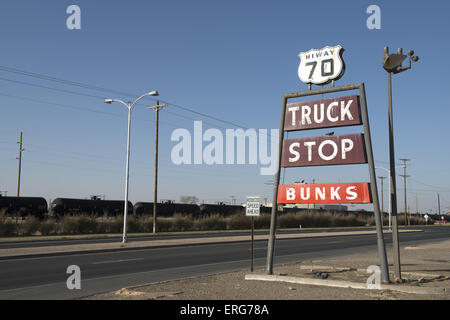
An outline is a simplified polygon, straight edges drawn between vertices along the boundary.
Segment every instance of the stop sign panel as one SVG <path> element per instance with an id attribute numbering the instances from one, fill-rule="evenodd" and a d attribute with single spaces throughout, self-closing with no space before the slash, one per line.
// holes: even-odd
<path id="1" fill-rule="evenodd" d="M 288 139 L 283 141 L 282 161 L 280 166 L 285 167 L 319 166 L 328 165 L 351 164 L 360 164 L 367 163 L 366 154 L 363 139 L 363 134 L 346 134 L 348 135 L 329 136 L 295 139 Z"/>

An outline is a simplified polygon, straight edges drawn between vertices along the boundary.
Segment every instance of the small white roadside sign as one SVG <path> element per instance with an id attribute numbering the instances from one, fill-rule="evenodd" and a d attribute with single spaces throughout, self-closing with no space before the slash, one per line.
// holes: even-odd
<path id="1" fill-rule="evenodd" d="M 260 197 L 258 196 L 247 196 L 246 211 L 246 216 L 260 216 Z"/>

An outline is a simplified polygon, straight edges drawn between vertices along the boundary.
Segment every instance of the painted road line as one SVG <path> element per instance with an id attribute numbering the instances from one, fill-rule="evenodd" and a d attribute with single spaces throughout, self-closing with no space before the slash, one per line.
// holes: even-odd
<path id="1" fill-rule="evenodd" d="M 92 264 L 96 265 L 103 264 L 118 263 L 123 262 L 136 261 L 140 261 L 145 259 L 143 258 L 133 258 L 135 259 L 130 259 L 114 260 L 107 261 L 93 262 Z"/>

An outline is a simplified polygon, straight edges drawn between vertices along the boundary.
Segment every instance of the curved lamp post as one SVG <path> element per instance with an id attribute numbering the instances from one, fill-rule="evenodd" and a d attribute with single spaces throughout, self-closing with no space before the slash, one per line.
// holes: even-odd
<path id="1" fill-rule="evenodd" d="M 393 120 L 392 101 L 392 74 L 396 74 L 411 69 L 411 61 L 416 62 L 419 60 L 419 56 L 414 56 L 414 51 L 409 49 L 408 54 L 409 60 L 408 65 L 402 66 L 403 61 L 408 57 L 403 54 L 403 50 L 400 47 L 395 54 L 389 54 L 389 48 L 384 46 L 384 55 L 382 61 L 382 65 L 388 74 L 388 103 L 389 125 L 389 144 L 390 166 L 390 190 L 392 225 L 393 230 L 392 234 L 393 240 L 393 250 L 395 275 L 399 280 L 401 279 L 400 258 L 398 236 L 397 213 L 397 204 L 396 187 L 395 170 L 394 139 Z"/>
<path id="2" fill-rule="evenodd" d="M 132 110 L 138 101 L 139 101 L 146 96 L 157 96 L 159 95 L 157 91 L 152 91 L 147 93 L 146 93 L 137 98 L 134 102 L 129 102 L 125 103 L 124 101 L 117 99 L 105 99 L 104 103 L 110 104 L 114 102 L 118 102 L 124 105 L 128 110 L 128 129 L 127 142 L 126 165 L 126 170 L 125 189 L 124 212 L 123 237 L 122 242 L 125 243 L 127 242 L 126 228 L 127 224 L 128 199 L 129 172 L 129 168 L 130 146 L 130 136 L 131 118 L 131 114 Z"/>

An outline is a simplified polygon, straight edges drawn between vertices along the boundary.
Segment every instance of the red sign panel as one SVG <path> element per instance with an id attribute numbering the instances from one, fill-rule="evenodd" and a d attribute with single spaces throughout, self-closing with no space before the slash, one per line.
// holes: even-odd
<path id="1" fill-rule="evenodd" d="M 372 201 L 369 190 L 369 183 L 339 183 L 335 184 L 303 184 L 283 185 L 279 185 L 277 199 L 277 203 L 282 204 L 313 203 L 371 203 Z"/>
<path id="2" fill-rule="evenodd" d="M 356 95 L 349 96 L 325 99 L 310 101 L 290 103 L 286 105 L 285 125 L 284 130 L 288 131 L 335 127 L 357 125 L 361 124 L 359 97 Z"/>
<path id="3" fill-rule="evenodd" d="M 346 134 L 348 135 L 326 136 L 296 139 L 288 139 L 283 141 L 282 161 L 281 166 L 286 167 L 319 166 L 326 165 L 353 164 L 358 164 L 367 163 L 365 149 L 363 141 L 363 134 Z"/>

